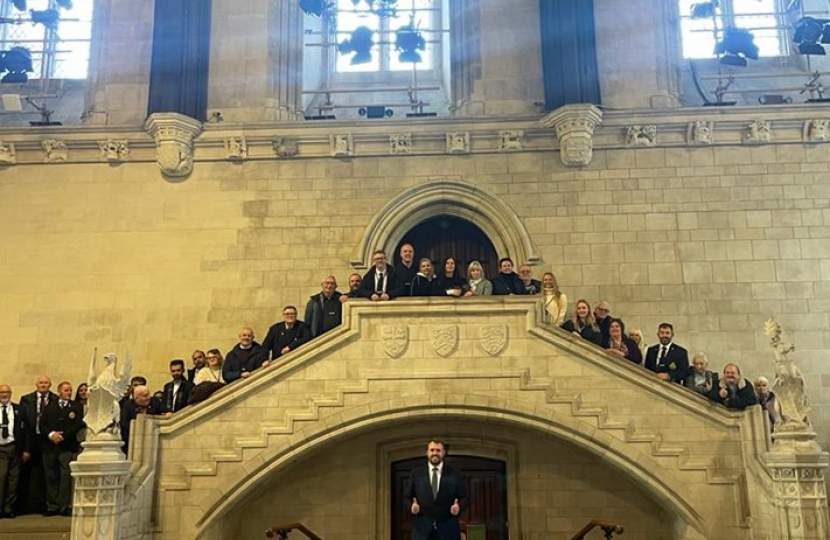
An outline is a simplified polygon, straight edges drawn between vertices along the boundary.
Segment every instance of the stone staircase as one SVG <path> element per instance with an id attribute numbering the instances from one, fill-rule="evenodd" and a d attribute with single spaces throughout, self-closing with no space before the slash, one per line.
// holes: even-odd
<path id="1" fill-rule="evenodd" d="M 69 540 L 71 530 L 71 517 L 43 517 L 37 514 L 16 517 L 15 519 L 6 519 L 0 520 L 0 539 L 5 540 Z"/>
<path id="2" fill-rule="evenodd" d="M 533 378 L 529 369 L 509 373 L 464 373 L 463 378 L 511 379 L 518 382 L 519 389 L 524 392 L 544 394 L 544 401 L 554 407 L 561 406 L 573 417 L 587 422 L 601 431 L 636 447 L 642 447 L 645 452 L 660 461 L 674 459 L 677 469 L 684 471 L 697 471 L 704 475 L 706 482 L 713 484 L 733 484 L 740 480 L 742 471 L 725 468 L 717 460 L 692 456 L 688 448 L 666 442 L 659 433 L 638 427 L 634 419 L 615 419 L 606 405 L 588 402 L 578 390 L 571 393 L 559 391 L 556 381 Z M 233 447 L 206 451 L 206 460 L 196 464 L 183 466 L 183 476 L 162 480 L 160 487 L 168 491 L 190 490 L 194 478 L 216 476 L 222 463 L 242 463 L 246 458 L 246 452 L 260 453 L 269 447 L 269 437 L 276 435 L 293 435 L 303 426 L 323 420 L 331 410 L 345 407 L 350 396 L 370 393 L 370 384 L 377 384 L 386 379 L 396 379 L 412 377 L 406 374 L 379 373 L 369 374 L 359 384 L 352 381 L 344 382 L 343 386 L 325 394 L 309 397 L 309 406 L 288 408 L 281 424 L 261 425 L 258 433 L 235 438 Z M 436 377 L 446 377 L 446 374 L 436 374 Z"/>

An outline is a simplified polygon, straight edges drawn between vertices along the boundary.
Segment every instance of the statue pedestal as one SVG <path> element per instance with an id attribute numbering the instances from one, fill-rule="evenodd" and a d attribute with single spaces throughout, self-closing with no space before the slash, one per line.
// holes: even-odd
<path id="1" fill-rule="evenodd" d="M 784 540 L 824 540 L 830 537 L 830 520 L 828 516 L 828 502 L 825 484 L 825 472 L 830 464 L 830 455 L 822 450 L 815 441 L 815 434 L 810 429 L 802 431 L 785 431 L 775 432 L 773 450 L 765 455 L 765 460 L 772 476 L 773 480 L 779 531 L 777 538 Z"/>
<path id="2" fill-rule="evenodd" d="M 71 540 L 117 540 L 120 536 L 121 517 L 123 512 L 125 485 L 130 473 L 131 464 L 121 451 L 122 441 L 118 436 L 110 434 L 102 434 L 81 444 L 84 449 L 77 461 L 70 464 L 74 481 L 73 517 L 71 532 Z"/>

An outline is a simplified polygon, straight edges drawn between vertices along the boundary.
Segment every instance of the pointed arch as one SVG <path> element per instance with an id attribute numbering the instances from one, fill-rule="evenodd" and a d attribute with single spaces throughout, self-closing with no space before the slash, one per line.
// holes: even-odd
<path id="1" fill-rule="evenodd" d="M 403 192 L 392 199 L 373 219 L 353 253 L 350 263 L 356 269 L 369 268 L 372 252 L 383 248 L 389 255 L 408 231 L 425 220 L 442 215 L 448 215 L 467 220 L 477 226 L 489 237 L 500 256 L 510 256 L 519 264 L 523 263 L 538 264 L 542 262 L 541 256 L 524 225 L 512 208 L 494 195 L 474 185 L 445 179 L 421 185 Z"/>

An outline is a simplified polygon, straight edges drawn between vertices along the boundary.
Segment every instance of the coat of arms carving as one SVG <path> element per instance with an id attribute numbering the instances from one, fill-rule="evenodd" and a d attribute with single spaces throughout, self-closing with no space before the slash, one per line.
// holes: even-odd
<path id="1" fill-rule="evenodd" d="M 497 356 L 506 348 L 508 341 L 508 328 L 506 324 L 488 324 L 480 327 L 479 332 L 480 343 L 487 354 L 493 356 Z"/>
<path id="2" fill-rule="evenodd" d="M 447 357 L 454 352 L 458 343 L 458 327 L 455 325 L 447 325 L 445 326 L 434 326 L 430 328 L 430 343 L 434 351 L 440 356 Z"/>
<path id="3" fill-rule="evenodd" d="M 407 348 L 409 340 L 408 329 L 406 325 L 381 325 L 381 341 L 384 352 L 391 358 L 398 358 L 403 355 Z"/>

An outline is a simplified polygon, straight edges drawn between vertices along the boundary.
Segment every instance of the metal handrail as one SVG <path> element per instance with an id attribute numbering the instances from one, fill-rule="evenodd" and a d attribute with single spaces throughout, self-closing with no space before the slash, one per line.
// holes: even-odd
<path id="1" fill-rule="evenodd" d="M 321 538 L 301 523 L 291 523 L 285 524 L 274 525 L 265 531 L 265 537 L 270 538 L 278 537 L 282 540 L 287 540 L 289 533 L 294 530 L 300 531 L 310 540 L 323 540 Z"/>
<path id="2" fill-rule="evenodd" d="M 622 524 L 604 520 L 592 520 L 586 524 L 583 528 L 572 537 L 571 540 L 583 540 L 587 534 L 595 528 L 600 528 L 604 533 L 606 540 L 611 540 L 614 534 L 623 534 L 624 528 Z"/>

